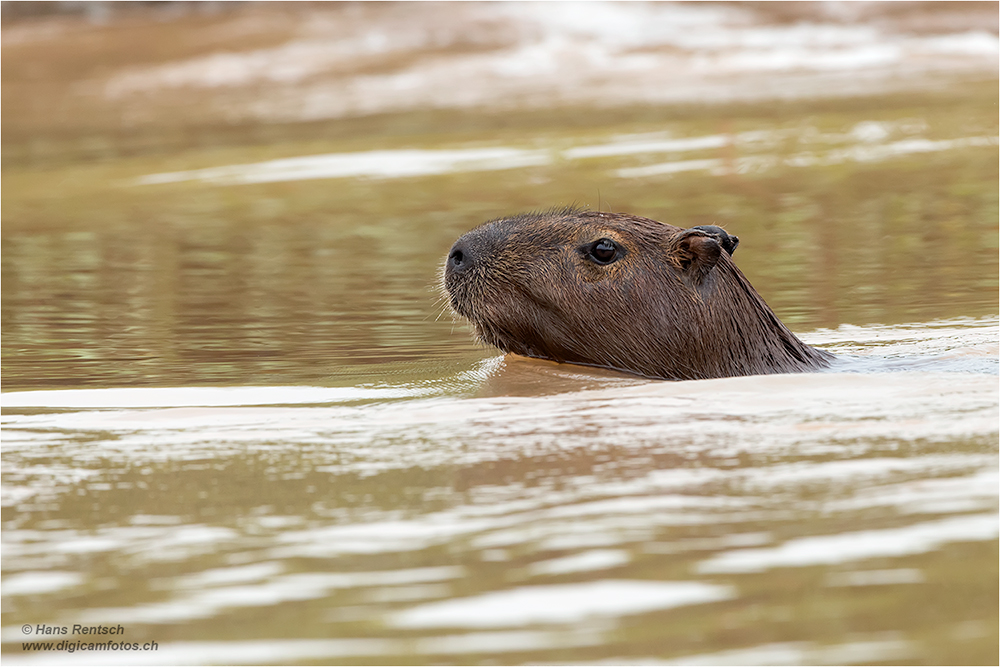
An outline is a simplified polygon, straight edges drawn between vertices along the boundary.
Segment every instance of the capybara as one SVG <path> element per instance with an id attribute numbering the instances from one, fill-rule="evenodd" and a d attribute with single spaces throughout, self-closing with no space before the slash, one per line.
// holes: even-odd
<path id="1" fill-rule="evenodd" d="M 490 220 L 459 238 L 450 250 L 444 268 L 443 284 L 454 312 L 470 321 L 479 339 L 506 352 L 555 361 L 616 369 L 652 378 L 681 380 L 808 371 L 827 367 L 832 355 L 804 344 L 782 324 L 730 258 L 740 240 L 716 226 L 682 228 L 633 215 L 566 208 Z"/>

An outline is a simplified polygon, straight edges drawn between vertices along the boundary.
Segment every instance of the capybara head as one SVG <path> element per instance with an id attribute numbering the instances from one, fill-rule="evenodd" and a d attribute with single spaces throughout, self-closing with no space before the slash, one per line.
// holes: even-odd
<path id="1" fill-rule="evenodd" d="M 492 220 L 465 234 L 455 242 L 444 265 L 444 282 L 453 310 L 470 321 L 481 341 L 507 352 L 557 361 L 612 368 L 653 378 L 690 379 L 801 371 L 827 366 L 829 355 L 804 345 L 779 322 L 729 257 L 740 240 L 713 226 L 685 229 L 636 216 L 568 208 Z"/>

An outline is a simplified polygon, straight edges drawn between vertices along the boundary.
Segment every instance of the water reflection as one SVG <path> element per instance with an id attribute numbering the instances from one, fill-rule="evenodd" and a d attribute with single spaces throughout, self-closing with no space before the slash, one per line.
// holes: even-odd
<path id="1" fill-rule="evenodd" d="M 861 121 L 847 133 L 824 133 L 812 126 L 774 131 L 758 130 L 732 135 L 715 135 L 673 138 L 663 135 L 627 136 L 606 144 L 575 147 L 556 151 L 497 148 L 468 148 L 456 150 L 414 150 L 378 151 L 296 157 L 260 163 L 219 167 L 198 170 L 147 175 L 135 180 L 136 185 L 152 185 L 195 180 L 227 185 L 348 177 L 399 178 L 467 171 L 487 171 L 548 165 L 559 159 L 569 160 L 628 155 L 692 152 L 729 148 L 752 153 L 747 157 L 692 159 L 616 169 L 613 173 L 620 178 L 634 178 L 688 171 L 710 171 L 717 174 L 760 172 L 781 165 L 796 167 L 839 164 L 846 161 L 867 162 L 880 161 L 915 153 L 939 152 L 959 148 L 996 146 L 999 140 L 994 136 L 966 137 L 936 141 L 914 136 L 885 144 L 894 135 L 915 135 L 928 129 L 926 123 L 917 118 L 890 122 Z M 821 153 L 798 152 L 788 157 L 773 153 L 754 154 L 761 148 L 773 150 L 783 144 L 806 145 L 847 145 Z"/>
<path id="2" fill-rule="evenodd" d="M 981 578 L 995 569 L 998 395 L 995 374 L 915 369 L 884 374 L 876 367 L 865 373 L 828 373 L 676 383 L 649 381 L 531 396 L 456 394 L 446 378 L 427 394 L 405 385 L 366 389 L 276 388 L 270 405 L 242 407 L 262 401 L 264 388 L 136 391 L 136 402 L 117 389 L 4 394 L 4 511 L 4 592 L 8 618 L 50 623 L 129 623 L 130 639 L 162 641 L 162 653 L 138 661 L 231 661 L 259 643 L 231 630 L 235 624 L 267 638 L 268 651 L 287 651 L 276 661 L 374 659 L 547 661 L 585 662 L 668 657 L 679 664 L 815 661 L 862 662 L 964 655 L 974 660 L 990 642 L 995 598 Z M 810 339 L 862 359 L 967 355 L 995 356 L 997 318 L 897 327 L 845 327 Z M 501 383 L 524 368 L 517 362 L 488 364 L 467 383 Z M 929 641 L 923 628 L 938 619 L 922 598 L 963 609 Z M 860 628 L 817 641 L 811 627 L 831 618 Z M 24 640 L 18 625 L 7 621 L 2 634 L 7 645 Z M 198 627 L 221 639 L 214 644 L 188 641 Z M 543 362 L 533 372 L 559 374 L 567 369 Z M 44 662 L 44 657 L 14 653 L 18 663 Z M 759 638 L 783 634 L 792 641 L 762 644 Z M 869 620 L 872 604 L 886 610 L 876 624 Z M 287 609 L 281 620 L 261 608 Z"/>
<path id="3" fill-rule="evenodd" d="M 22 382 L 45 385 L 73 384 L 67 373 L 88 383 L 105 384 L 124 381 L 154 384 L 178 384 L 177 372 L 188 376 L 187 383 L 227 382 L 233 372 L 265 382 L 294 365 L 306 370 L 314 381 L 327 382 L 337 366 L 420 359 L 428 352 L 399 344 L 400 337 L 458 351 L 475 349 L 468 340 L 427 342 L 427 333 L 446 326 L 433 323 L 432 275 L 416 282 L 408 271 L 419 261 L 432 269 L 438 261 L 435 247 L 400 265 L 379 256 L 371 242 L 323 225 L 248 229 L 238 224 L 198 230 L 137 230 L 131 233 L 18 237 L 4 242 L 4 291 L 5 365 L 23 368 Z M 380 267 L 357 272 L 368 257 Z M 369 341 L 359 348 L 357 340 Z"/>
<path id="4" fill-rule="evenodd" d="M 235 7 L 231 14 L 102 26 L 4 26 L 3 426 L 3 654 L 10 664 L 502 663 L 833 664 L 889 662 L 997 663 L 998 420 L 996 6 L 638 4 L 426 5 L 336 4 Z M 790 327 L 839 357 L 827 373 L 677 383 L 511 357 L 475 345 L 437 297 L 437 268 L 454 238 L 489 217 L 569 203 L 636 213 L 683 226 L 719 223 L 743 239 L 736 262 Z M 38 625 L 124 624 L 126 641 L 159 643 L 157 651 L 32 650 Z"/>
<path id="5" fill-rule="evenodd" d="M 413 607 L 391 616 L 387 623 L 402 628 L 529 626 L 535 624 L 578 623 L 594 616 L 618 616 L 723 600 L 734 597 L 734 591 L 728 587 L 692 582 L 630 581 L 605 579 L 590 583 L 523 587 L 467 598 L 460 598 Z"/>
<path id="6" fill-rule="evenodd" d="M 203 217 L 200 224 L 177 223 L 170 213 L 149 212 L 157 222 L 101 231 L 16 234 L 5 237 L 3 271 L 4 389 L 114 384 L 180 386 L 203 384 L 347 385 L 384 379 L 376 364 L 395 363 L 392 373 L 414 379 L 452 374 L 487 356 L 447 314 L 435 291 L 437 267 L 454 237 L 486 218 L 487 214 L 427 212 L 404 216 L 397 210 L 368 209 L 389 192 L 378 190 L 347 208 L 299 218 L 264 221 Z M 877 143 L 911 126 L 871 125 L 822 140 L 854 146 L 818 152 L 814 166 L 788 167 L 806 154 L 793 149 L 764 181 L 729 181 L 736 172 L 711 179 L 678 173 L 657 187 L 656 205 L 640 212 L 677 224 L 722 223 L 744 240 L 736 261 L 780 316 L 795 330 L 872 322 L 899 323 L 995 312 L 994 194 L 983 175 L 996 169 L 994 139 L 911 140 Z M 936 148 L 903 166 L 894 161 L 869 172 L 868 156 L 893 157 L 899 144 Z M 410 188 L 478 187 L 480 177 L 463 171 L 433 182 L 416 179 Z M 304 187 L 310 197 L 353 191 L 353 187 L 331 190 L 321 180 L 277 185 L 273 187 Z M 752 160 L 753 156 L 664 163 L 702 169 Z M 628 137 L 621 142 L 589 146 L 627 148 L 630 160 L 638 146 L 665 146 Z M 193 202 L 217 196 L 218 186 L 187 192 Z M 661 169 L 660 163 L 626 169 Z M 582 166 L 597 161 L 583 158 L 571 161 Z"/>
<path id="7" fill-rule="evenodd" d="M 778 548 L 737 550 L 721 553 L 697 565 L 696 571 L 706 573 L 757 572 L 776 567 L 798 567 L 847 562 L 887 556 L 896 557 L 930 552 L 949 542 L 989 540 L 997 536 L 1000 529 L 1000 514 L 979 514 L 916 524 L 899 529 L 845 533 L 834 536 L 793 540 L 785 543 Z M 879 583 L 912 583 L 912 577 L 901 580 L 889 576 L 875 580 Z M 990 474 L 983 482 L 991 488 L 995 488 L 1000 478 Z"/>
<path id="8" fill-rule="evenodd" d="M 456 150 L 403 150 L 309 156 L 283 159 L 262 163 L 221 167 L 192 171 L 148 175 L 136 180 L 137 185 L 150 185 L 190 180 L 199 180 L 222 184 L 245 184 L 328 178 L 362 177 L 391 178 L 422 176 L 460 171 L 492 170 L 509 169 L 548 164 L 551 158 L 545 151 L 528 151 L 509 148 L 487 148 Z"/>

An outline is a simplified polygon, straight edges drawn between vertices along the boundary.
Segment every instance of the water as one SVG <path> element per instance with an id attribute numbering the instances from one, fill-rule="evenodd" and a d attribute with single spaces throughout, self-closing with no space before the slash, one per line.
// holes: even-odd
<path id="1" fill-rule="evenodd" d="M 899 80 L 852 97 L 816 97 L 816 87 L 913 59 L 960 69 L 997 46 L 993 34 L 896 35 L 881 52 L 871 29 L 795 25 L 676 29 L 731 10 L 685 6 L 670 31 L 648 29 L 638 50 L 611 39 L 640 25 L 658 26 L 660 6 L 611 11 L 568 25 L 544 5 L 528 12 L 556 32 L 533 46 L 484 24 L 504 53 L 419 61 L 403 73 L 359 74 L 375 110 L 391 111 L 420 102 L 392 81 L 447 79 L 439 107 L 366 118 L 326 120 L 340 101 L 317 99 L 317 70 L 348 57 L 318 41 L 211 60 L 220 99 L 283 71 L 311 103 L 295 105 L 283 87 L 227 126 L 213 125 L 224 106 L 201 99 L 203 60 L 144 65 L 84 79 L 117 100 L 193 86 L 184 112 L 205 120 L 199 131 L 178 132 L 151 101 L 139 135 L 116 135 L 82 112 L 68 129 L 44 133 L 19 115 L 20 101 L 4 108 L 2 592 L 3 659 L 11 664 L 502 663 L 714 664 L 997 663 L 998 429 L 997 132 L 995 75 L 900 91 Z M 838 355 L 831 369 L 811 374 L 669 382 L 514 357 L 483 348 L 446 312 L 437 284 L 440 265 L 454 238 L 491 216 L 572 203 L 641 214 L 679 225 L 719 224 L 742 239 L 734 260 L 778 314 L 803 339 Z M 643 90 L 701 100 L 739 69 L 751 87 L 801 56 L 814 76 L 799 102 L 595 108 L 572 96 L 550 109 L 529 94 L 499 111 L 455 111 L 467 102 L 508 90 L 519 74 L 494 69 L 546 64 L 558 79 L 568 52 L 585 53 L 590 73 L 559 85 L 579 92 L 594 72 L 639 72 L 677 56 L 691 48 L 684 76 L 715 64 L 703 87 Z M 89 637 L 39 634 L 38 626 L 123 625 L 125 642 L 157 643 L 156 651 L 28 650 L 24 641 Z M 411 43 L 360 31 L 364 58 L 393 53 Z M 303 113 L 319 119 L 312 125 L 257 125 Z M 17 100 L 62 100 L 43 87 Z M 510 13 L 509 5 L 469 6 L 461 11 Z M 578 49 L 591 33 L 612 41 Z"/>
<path id="2" fill-rule="evenodd" d="M 635 379 L 587 369 L 496 356 L 444 380 L 346 387 L 80 389 L 4 393 L 4 506 L 16 510 L 4 527 L 6 614 L 57 625 L 123 623 L 131 640 L 159 642 L 157 654 L 101 655 L 98 662 L 172 664 L 276 661 L 373 662 L 676 660 L 684 664 L 908 661 L 982 656 L 995 635 L 994 589 L 981 580 L 995 569 L 997 526 L 997 317 L 898 327 L 845 327 L 808 337 L 842 354 L 853 371 L 674 383 Z M 18 624 L 3 628 L 8 647 L 24 639 Z M 939 607 L 954 609 L 942 625 Z"/>

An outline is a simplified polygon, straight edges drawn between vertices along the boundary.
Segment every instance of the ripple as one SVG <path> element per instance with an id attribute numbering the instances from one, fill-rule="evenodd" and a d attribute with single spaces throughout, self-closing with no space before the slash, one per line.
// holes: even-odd
<path id="1" fill-rule="evenodd" d="M 578 584 L 525 587 L 422 605 L 391 615 L 388 620 L 391 625 L 407 628 L 446 627 L 497 627 L 530 625 L 536 623 L 576 623 L 593 616 L 619 616 L 735 598 L 735 591 L 730 587 L 694 582 L 678 582 L 603 580 Z"/>

